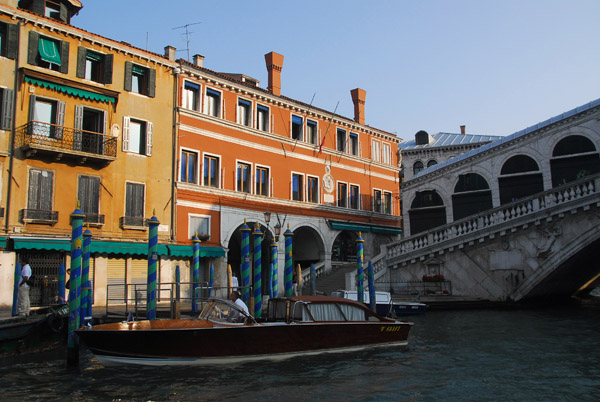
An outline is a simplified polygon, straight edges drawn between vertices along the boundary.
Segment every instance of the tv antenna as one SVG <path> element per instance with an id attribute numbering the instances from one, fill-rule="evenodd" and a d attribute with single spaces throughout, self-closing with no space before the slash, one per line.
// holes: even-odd
<path id="1" fill-rule="evenodd" d="M 172 27 L 173 30 L 178 29 L 185 29 L 184 36 L 186 43 L 186 49 L 182 49 L 187 51 L 187 60 L 190 61 L 190 45 L 189 47 L 190 41 L 190 35 L 194 32 L 190 32 L 189 29 L 190 26 L 201 24 L 201 22 L 197 22 L 195 23 L 191 23 L 181 26 L 173 28 Z"/>

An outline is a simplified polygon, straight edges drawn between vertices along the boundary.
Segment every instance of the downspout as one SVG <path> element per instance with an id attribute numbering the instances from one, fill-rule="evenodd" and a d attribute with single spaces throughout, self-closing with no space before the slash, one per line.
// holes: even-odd
<path id="1" fill-rule="evenodd" d="M 181 62 L 173 71 L 175 77 L 175 81 L 173 95 L 174 97 L 173 102 L 173 127 L 172 150 L 172 175 L 171 198 L 171 241 L 176 241 L 176 199 L 175 190 L 177 175 L 177 157 L 178 135 L 178 129 L 179 125 L 178 116 L 178 101 L 179 75 L 182 71 Z"/>
<path id="2" fill-rule="evenodd" d="M 12 122 L 9 155 L 9 159 L 8 180 L 7 189 L 6 210 L 4 219 L 5 221 L 5 233 L 8 234 L 11 203 L 11 199 L 13 175 L 14 153 L 16 130 L 16 119 L 18 95 L 19 70 L 20 42 L 20 37 L 21 21 L 19 20 L 17 24 L 17 36 L 16 41 L 17 45 L 17 49 L 15 57 L 14 85 L 13 96 Z"/>

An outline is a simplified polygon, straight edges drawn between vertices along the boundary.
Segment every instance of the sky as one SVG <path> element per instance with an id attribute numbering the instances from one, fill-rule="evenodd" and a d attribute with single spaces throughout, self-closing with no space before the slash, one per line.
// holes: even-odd
<path id="1" fill-rule="evenodd" d="M 263 55 L 272 51 L 284 55 L 281 94 L 352 119 L 354 112 L 350 89 L 361 88 L 366 91 L 365 118 L 368 125 L 392 133 L 405 140 L 413 139 L 417 131 L 458 133 L 464 124 L 468 134 L 508 135 L 589 102 L 600 98 L 600 53 L 597 42 L 600 35 L 600 1 L 596 0 L 292 0 L 117 0 L 82 0 L 84 7 L 70 23 L 88 31 L 161 54 L 167 44 L 177 48 L 177 59 L 198 54 L 205 56 L 204 66 L 213 71 L 244 74 L 259 80 L 261 88 L 266 88 L 268 76 Z"/>

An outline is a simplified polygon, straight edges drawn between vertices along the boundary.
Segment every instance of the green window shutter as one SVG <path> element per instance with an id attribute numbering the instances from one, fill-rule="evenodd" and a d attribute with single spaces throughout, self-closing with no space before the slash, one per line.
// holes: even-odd
<path id="1" fill-rule="evenodd" d="M 131 91 L 132 89 L 132 75 L 133 63 L 126 60 L 125 65 L 124 90 L 127 91 Z"/>
<path id="2" fill-rule="evenodd" d="M 113 60 L 114 58 L 112 54 L 108 54 L 104 56 L 104 72 L 103 83 L 106 84 L 112 84 L 113 66 Z"/>
<path id="3" fill-rule="evenodd" d="M 61 2 L 60 7 L 60 20 L 66 23 L 69 23 L 68 12 L 67 5 L 63 2 Z"/>
<path id="4" fill-rule="evenodd" d="M 154 69 L 148 69 L 148 87 L 147 96 L 151 97 L 155 97 L 156 74 L 156 70 Z"/>
<path id="5" fill-rule="evenodd" d="M 13 112 L 13 97 L 14 91 L 10 89 L 6 88 L 2 90 L 2 119 L 0 123 L 0 128 L 6 130 L 10 130 L 12 127 L 13 118 L 12 120 Z"/>
<path id="6" fill-rule="evenodd" d="M 31 11 L 37 14 L 41 15 L 45 15 L 45 0 L 33 0 L 31 5 L 30 6 Z"/>
<path id="7" fill-rule="evenodd" d="M 69 42 L 65 41 L 61 41 L 61 48 L 60 52 L 61 62 L 60 72 L 66 74 L 68 73 L 69 50 Z"/>
<path id="8" fill-rule="evenodd" d="M 37 32 L 31 31 L 29 32 L 28 51 L 28 64 L 35 65 L 37 65 L 37 57 L 39 53 L 38 45 L 39 39 L 39 35 Z"/>
<path id="9" fill-rule="evenodd" d="M 34 94 L 30 95 L 29 114 L 29 121 L 34 121 L 34 115 L 36 99 L 36 95 L 32 95 Z"/>
<path id="10" fill-rule="evenodd" d="M 85 78 L 85 73 L 87 49 L 84 47 L 79 46 L 78 48 L 77 65 L 76 76 L 79 78 Z"/>
<path id="11" fill-rule="evenodd" d="M 7 31 L 6 29 L 7 34 L 6 57 L 12 59 L 16 59 L 17 54 L 18 50 L 18 26 L 15 24 L 7 24 Z"/>

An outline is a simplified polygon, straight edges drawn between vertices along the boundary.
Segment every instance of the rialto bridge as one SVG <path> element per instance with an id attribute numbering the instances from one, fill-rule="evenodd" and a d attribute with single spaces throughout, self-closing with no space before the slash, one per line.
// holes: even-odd
<path id="1" fill-rule="evenodd" d="M 422 280 L 424 275 L 441 278 L 451 284 L 451 294 L 498 300 L 518 300 L 545 297 L 569 296 L 596 280 L 600 274 L 600 99 L 421 171 L 401 187 L 405 235 L 400 241 L 386 245 L 374 260 L 377 281 L 384 287 L 389 285 L 397 292 L 402 292 L 402 285 Z"/>

